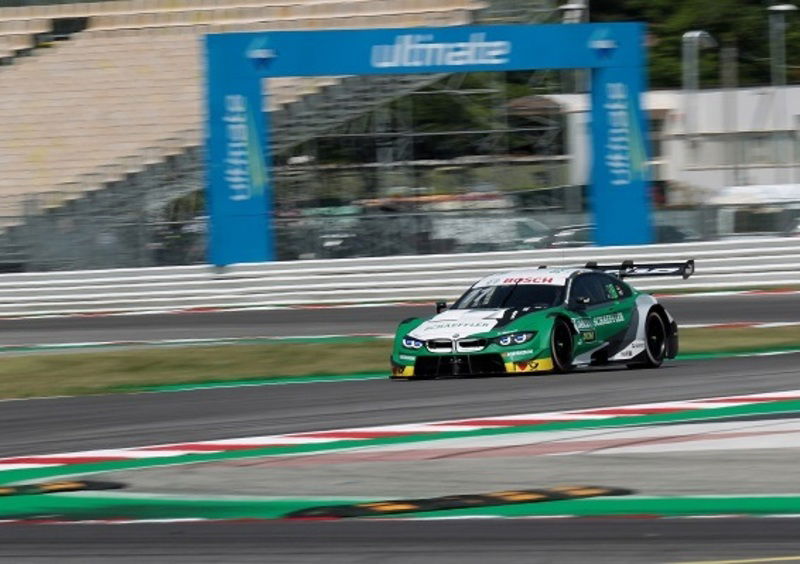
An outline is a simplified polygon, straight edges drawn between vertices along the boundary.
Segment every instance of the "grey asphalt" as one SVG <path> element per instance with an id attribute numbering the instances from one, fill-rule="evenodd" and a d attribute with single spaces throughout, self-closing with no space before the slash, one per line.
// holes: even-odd
<path id="1" fill-rule="evenodd" d="M 402 318 L 433 315 L 433 306 L 426 305 L 319 309 L 285 309 L 261 311 L 217 312 L 72 318 L 10 319 L 0 320 L 0 345 L 11 345 L 200 338 L 249 337 L 254 336 L 300 336 L 330 334 L 375 333 L 392 333 Z M 746 295 L 660 298 L 679 323 L 780 322 L 800 321 L 800 294 Z"/>
<path id="2" fill-rule="evenodd" d="M 412 446 L 405 452 L 383 452 L 370 450 L 324 455 L 214 461 L 177 467 L 160 467 L 95 475 L 95 479 L 126 484 L 126 491 L 150 494 L 173 494 L 206 497 L 230 495 L 259 496 L 289 496 L 303 498 L 367 497 L 376 500 L 395 498 L 414 498 L 553 487 L 564 484 L 592 484 L 627 488 L 646 496 L 711 495 L 782 495 L 800 492 L 797 470 L 800 448 L 721 450 L 698 452 L 605 453 L 601 448 L 596 452 L 539 456 L 513 448 L 491 447 L 485 442 L 473 450 L 416 452 Z M 516 438 L 532 446 L 550 440 L 531 433 Z M 758 424 L 753 422 L 737 426 L 742 432 L 757 431 Z M 589 437 L 613 436 L 613 429 L 583 435 Z M 446 450 L 448 442 L 437 441 L 437 446 Z"/>
<path id="3" fill-rule="evenodd" d="M 127 394 L 3 402 L 0 406 L 0 427 L 4 430 L 0 456 L 35 454 L 284 433 L 373 425 L 560 410 L 795 389 L 800 387 L 799 353 L 781 356 L 671 362 L 657 370 L 608 369 L 580 371 L 565 375 L 422 381 L 402 381 L 378 380 L 252 387 L 149 394 Z"/>
<path id="4" fill-rule="evenodd" d="M 65 563 L 241 563 L 314 564 L 484 564 L 491 561 L 512 564 L 618 564 L 670 564 L 741 559 L 772 558 L 777 560 L 750 560 L 756 562 L 797 560 L 800 556 L 799 519 L 637 519 L 401 521 L 382 521 L 178 523 L 123 525 L 92 525 L 0 526 L 0 562 L 34 564 Z"/>
<path id="5" fill-rule="evenodd" d="M 605 370 L 559 376 L 411 382 L 373 381 L 258 387 L 155 394 L 137 394 L 4 402 L 0 407 L 1 456 L 36 454 L 370 425 L 569 409 L 799 388 L 798 355 L 675 362 L 655 371 Z M 0 562 L 211 562 L 396 563 L 403 562 L 472 563 L 492 559 L 508 562 L 672 562 L 800 555 L 800 521 L 785 519 L 633 521 L 629 520 L 285 523 L 182 523 L 151 525 L 0 526 Z M 339 333 L 391 331 L 397 318 L 418 314 L 407 308 L 373 308 L 67 319 L 0 321 L 0 344 L 29 343 Z M 798 321 L 798 296 L 739 296 L 732 298 L 681 298 L 667 303 L 681 323 L 749 321 Z"/>

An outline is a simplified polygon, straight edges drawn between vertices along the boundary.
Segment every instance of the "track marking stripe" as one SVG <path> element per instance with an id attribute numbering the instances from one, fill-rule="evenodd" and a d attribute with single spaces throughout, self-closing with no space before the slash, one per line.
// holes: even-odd
<path id="1" fill-rule="evenodd" d="M 667 414 L 753 404 L 754 405 L 775 401 L 800 399 L 800 390 L 784 391 L 698 399 L 568 411 L 474 418 L 405 425 L 391 425 L 306 432 L 269 436 L 260 436 L 144 446 L 133 448 L 106 449 L 55 454 L 10 457 L 0 459 L 0 471 L 106 462 L 126 460 L 185 456 L 195 454 L 258 449 L 266 447 L 330 443 L 338 441 L 368 440 L 383 438 L 394 438 L 431 433 L 456 432 L 534 425 L 559 422 L 603 420 L 621 416 L 625 417 Z"/>
<path id="2" fill-rule="evenodd" d="M 800 561 L 800 555 L 797 556 L 769 557 L 742 559 L 730 560 L 714 560 L 692 561 L 687 561 L 675 562 L 671 564 L 753 564 L 777 562 Z"/>
<path id="3" fill-rule="evenodd" d="M 22 463 L 6 462 L 4 460 L 0 466 L 0 470 L 21 470 L 52 467 L 60 466 L 62 464 L 57 464 L 53 463 L 49 464 L 39 463 Z M 6 460 L 12 460 L 10 459 L 3 459 Z"/>

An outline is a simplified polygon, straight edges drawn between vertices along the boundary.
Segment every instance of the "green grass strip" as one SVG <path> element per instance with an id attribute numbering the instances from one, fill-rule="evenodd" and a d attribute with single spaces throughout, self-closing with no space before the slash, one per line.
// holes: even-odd
<path id="1" fill-rule="evenodd" d="M 85 464 L 0 471 L 0 484 L 10 484 L 57 477 L 95 474 L 105 472 L 224 460 L 271 456 L 302 454 L 314 452 L 327 452 L 345 449 L 400 444 L 411 444 L 443 439 L 484 436 L 495 436 L 519 433 L 565 430 L 596 429 L 614 427 L 695 421 L 747 415 L 796 413 L 800 411 L 800 400 L 769 402 L 656 415 L 645 415 L 618 417 L 602 420 L 580 421 L 464 431 L 453 431 L 361 440 L 345 440 L 328 443 L 285 446 L 212 453 L 203 453 L 148 459 L 134 459 Z"/>
<path id="2" fill-rule="evenodd" d="M 145 391 L 178 391 L 188 389 L 256 385 L 272 383 L 292 383 L 326 382 L 376 378 L 376 374 L 388 374 L 388 360 L 392 345 L 389 339 L 372 336 L 334 337 L 234 339 L 215 343 L 194 341 L 195 346 L 181 346 L 182 341 L 152 347 L 145 352 L 141 348 L 91 349 L 87 351 L 64 350 L 61 354 L 51 351 L 47 354 L 5 354 L 0 365 L 0 398 L 15 398 L 99 394 Z M 800 326 L 756 329 L 742 328 L 692 328 L 681 331 L 681 359 L 719 358 L 726 353 L 733 355 L 797 351 L 800 347 Z"/>
<path id="3" fill-rule="evenodd" d="M 731 351 L 714 351 L 702 352 L 682 353 L 677 356 L 677 360 L 709 360 L 725 358 L 744 357 L 759 355 L 781 354 L 800 353 L 800 346 L 792 345 L 786 346 L 779 346 Z"/>
<path id="4" fill-rule="evenodd" d="M 255 378 L 236 380 L 214 380 L 203 382 L 184 384 L 145 386 L 119 386 L 108 390 L 113 393 L 158 392 L 177 392 L 201 389 L 228 388 L 251 386 L 286 385 L 291 384 L 303 384 L 365 380 L 376 380 L 389 378 L 386 372 L 367 372 L 359 373 L 334 375 L 328 374 L 318 374 L 299 377 L 283 377 Z M 779 354 L 800 353 L 800 347 L 792 346 L 756 349 L 738 352 L 705 352 L 680 354 L 676 360 L 710 360 L 726 358 L 744 357 L 762 354 Z"/>
<path id="5" fill-rule="evenodd" d="M 112 392 L 126 393 L 135 392 L 168 392 L 185 391 L 201 389 L 226 388 L 253 386 L 300 384 L 382 379 L 389 378 L 385 372 L 377 373 L 372 373 L 336 374 L 319 374 L 297 377 L 251 378 L 247 379 L 224 381 L 216 380 L 187 384 L 183 384 L 148 386 L 121 386 L 111 389 Z"/>
<path id="6" fill-rule="evenodd" d="M 316 499 L 213 499 L 128 496 L 115 494 L 91 495 L 52 494 L 41 496 L 21 496 L 5 499 L 0 507 L 0 519 L 58 519 L 77 520 L 100 519 L 170 519 L 191 518 L 214 519 L 245 519 L 249 518 L 278 519 L 293 511 L 319 506 L 362 503 L 365 499 L 330 498 Z M 757 515 L 800 514 L 800 495 L 772 496 L 755 496 L 602 497 L 583 499 L 409 513 L 388 515 L 395 518 L 453 518 L 469 516 L 518 517 L 545 516 L 574 516 L 589 517 L 612 516 L 663 516 L 670 517 L 700 515 Z"/>
<path id="7" fill-rule="evenodd" d="M 281 344 L 334 343 L 342 344 L 363 343 L 388 340 L 381 335 L 331 335 L 327 336 L 263 337 L 241 337 L 197 339 L 172 339 L 151 341 L 147 340 L 141 340 L 106 342 L 49 344 L 15 345 L 0 345 L 0 354 L 9 353 L 66 351 L 84 351 L 88 352 L 96 350 L 121 349 L 135 347 L 158 348 L 173 348 L 203 346 L 236 345 Z"/>

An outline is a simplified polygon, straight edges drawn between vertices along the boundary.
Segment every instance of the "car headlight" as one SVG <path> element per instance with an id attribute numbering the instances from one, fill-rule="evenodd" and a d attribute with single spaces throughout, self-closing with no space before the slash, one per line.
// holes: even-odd
<path id="1" fill-rule="evenodd" d="M 410 337 L 404 337 L 402 343 L 405 348 L 413 349 L 416 350 L 421 348 L 424 346 L 424 342 L 414 338 Z"/>
<path id="2" fill-rule="evenodd" d="M 519 345 L 529 341 L 535 336 L 536 332 L 518 332 L 520 333 L 515 333 L 504 335 L 495 339 L 498 344 L 502 346 Z"/>

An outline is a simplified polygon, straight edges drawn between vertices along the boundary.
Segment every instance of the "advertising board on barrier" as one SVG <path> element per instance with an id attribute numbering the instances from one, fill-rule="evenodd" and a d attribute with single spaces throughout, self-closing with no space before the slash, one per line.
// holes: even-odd
<path id="1" fill-rule="evenodd" d="M 639 100 L 645 83 L 643 25 L 636 23 L 476 26 L 433 28 L 266 32 L 213 34 L 206 36 L 207 110 L 207 181 L 210 222 L 209 261 L 216 265 L 273 260 L 268 117 L 265 113 L 263 79 L 271 77 L 473 72 L 571 68 L 591 68 L 592 167 L 590 192 L 598 245 L 643 244 L 651 242 L 650 200 L 647 183 L 647 130 Z"/>

